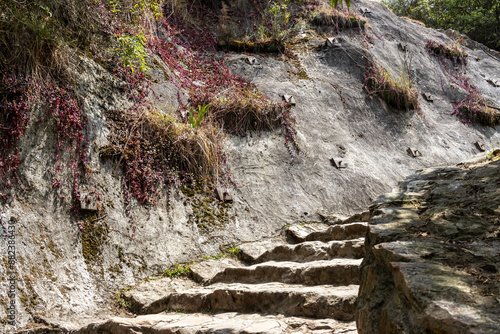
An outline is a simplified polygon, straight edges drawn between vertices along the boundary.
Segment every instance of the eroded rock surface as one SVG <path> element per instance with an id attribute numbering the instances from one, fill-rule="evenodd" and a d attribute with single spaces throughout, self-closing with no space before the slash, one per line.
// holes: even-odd
<path id="1" fill-rule="evenodd" d="M 372 218 L 366 242 L 367 253 L 361 267 L 361 283 L 358 309 L 356 319 L 360 334 L 392 333 L 476 333 L 489 334 L 498 333 L 500 320 L 500 158 L 493 162 L 467 163 L 456 167 L 428 169 L 411 176 L 401 184 L 395 192 L 382 196 L 371 206 Z"/>

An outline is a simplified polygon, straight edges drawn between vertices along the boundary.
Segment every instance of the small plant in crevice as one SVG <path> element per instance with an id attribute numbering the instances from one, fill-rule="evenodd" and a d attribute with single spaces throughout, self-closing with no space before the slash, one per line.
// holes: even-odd
<path id="1" fill-rule="evenodd" d="M 365 73 L 365 86 L 368 91 L 369 96 L 376 95 L 383 99 L 389 106 L 397 110 L 409 110 L 407 109 L 419 110 L 418 91 L 412 85 L 408 76 L 403 74 L 397 79 L 393 78 L 389 72 L 379 65 L 372 62 Z"/>
<path id="2" fill-rule="evenodd" d="M 452 114 L 458 116 L 464 124 L 471 124 L 476 123 L 487 126 L 494 126 L 500 123 L 500 112 L 492 107 L 488 103 L 475 87 L 469 83 L 469 78 L 461 78 L 460 87 L 464 88 L 468 93 L 466 97 L 460 101 L 452 102 L 453 109 Z"/>
<path id="3" fill-rule="evenodd" d="M 452 62 L 455 67 L 466 66 L 468 57 L 467 53 L 461 49 L 458 45 L 456 45 L 449 47 L 443 44 L 434 41 L 428 40 L 425 46 L 426 50 L 432 55 L 438 58 L 443 65 L 443 66 L 447 66 L 445 60 L 446 59 Z"/>
<path id="4" fill-rule="evenodd" d="M 124 295 L 124 292 L 128 290 L 126 289 L 122 289 L 120 290 L 115 292 L 113 300 L 119 308 L 129 311 L 131 307 L 131 303 L 130 300 L 126 299 Z"/>
<path id="5" fill-rule="evenodd" d="M 205 116 L 209 109 L 210 105 L 203 105 L 205 106 L 198 105 L 198 110 L 196 118 L 195 119 L 193 107 L 189 109 L 189 124 L 194 128 L 196 128 L 200 126 L 201 122 Z"/>
<path id="6" fill-rule="evenodd" d="M 162 275 L 166 277 L 189 277 L 191 274 L 191 268 L 189 264 L 177 264 L 165 270 Z"/>
<path id="7" fill-rule="evenodd" d="M 232 257 L 239 258 L 240 254 L 241 254 L 241 250 L 240 248 L 236 246 L 233 246 L 228 248 L 228 252 Z"/>

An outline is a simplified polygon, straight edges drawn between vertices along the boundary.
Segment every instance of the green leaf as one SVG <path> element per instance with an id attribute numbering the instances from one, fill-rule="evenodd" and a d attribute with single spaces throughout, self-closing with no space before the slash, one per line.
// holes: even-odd
<path id="1" fill-rule="evenodd" d="M 337 4 L 342 4 L 343 2 L 343 0 L 331 0 L 331 5 L 334 9 L 335 8 L 339 5 Z M 345 3 L 348 9 L 350 8 L 350 0 L 345 0 Z"/>
<path id="2" fill-rule="evenodd" d="M 194 127 L 195 127 L 194 124 L 193 110 L 191 108 L 189 111 L 189 124 Z"/>
<path id="3" fill-rule="evenodd" d="M 200 124 L 202 120 L 207 112 L 209 108 L 209 105 L 204 105 L 203 107 L 199 105 L 198 108 L 199 109 L 198 118 L 196 122 L 196 126 L 197 128 Z"/>

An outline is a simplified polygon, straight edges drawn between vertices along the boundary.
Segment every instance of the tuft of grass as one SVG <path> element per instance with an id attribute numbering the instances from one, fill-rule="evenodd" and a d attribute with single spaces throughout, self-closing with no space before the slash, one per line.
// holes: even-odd
<path id="1" fill-rule="evenodd" d="M 116 157 L 124 171 L 124 183 L 127 196 L 136 197 L 141 204 L 155 205 L 159 197 L 159 191 L 164 187 L 170 188 L 184 175 L 195 175 L 206 182 L 226 179 L 228 175 L 225 171 L 225 156 L 222 150 L 223 133 L 217 128 L 210 124 L 200 127 L 194 128 L 189 124 L 178 121 L 174 116 L 146 109 L 139 112 L 130 111 L 113 111 L 108 114 L 108 122 L 113 130 L 110 136 L 110 144 L 101 149 L 101 156 Z M 119 130 L 124 126 L 131 132 L 124 132 Z"/>
<path id="2" fill-rule="evenodd" d="M 349 11 L 346 9 L 336 9 L 338 8 L 322 5 L 324 6 L 319 6 L 311 13 L 310 18 L 310 22 L 315 25 L 322 26 L 331 26 L 335 27 L 337 31 L 355 28 L 359 28 L 363 29 L 366 25 L 366 20 L 358 14 L 354 12 Z"/>
<path id="3" fill-rule="evenodd" d="M 240 250 L 237 246 L 233 246 L 229 248 L 228 247 L 228 251 L 231 256 L 234 257 L 238 258 L 239 257 L 241 253 L 241 248 Z"/>
<path id="4" fill-rule="evenodd" d="M 401 75 L 398 79 L 394 79 L 389 72 L 377 64 L 372 63 L 365 75 L 365 87 L 367 88 L 369 95 L 376 95 L 383 99 L 389 106 L 397 110 L 419 109 L 418 96 L 418 92 L 411 83 L 409 78 L 405 75 Z"/>
<path id="5" fill-rule="evenodd" d="M 459 65 L 463 66 L 467 65 L 468 54 L 457 45 L 450 47 L 440 43 L 434 41 L 428 40 L 425 47 L 428 52 L 432 55 L 439 58 L 442 62 L 445 59 L 451 60 L 455 66 Z"/>
<path id="6" fill-rule="evenodd" d="M 191 269 L 190 265 L 186 264 L 177 264 L 172 267 L 168 269 L 165 270 L 162 275 L 166 277 L 188 277 L 191 273 Z"/>
<path id="7" fill-rule="evenodd" d="M 401 18 L 419 25 L 423 27 L 426 27 L 425 23 L 422 22 L 405 16 L 402 16 Z M 392 10 L 391 11 L 392 13 Z"/>
<path id="8" fill-rule="evenodd" d="M 479 93 L 476 89 L 470 89 L 467 97 L 461 101 L 453 103 L 453 110 L 452 114 L 457 115 L 461 119 L 463 123 L 468 124 L 477 123 L 486 126 L 495 126 L 500 123 L 500 112 L 489 106 L 486 101 Z"/>

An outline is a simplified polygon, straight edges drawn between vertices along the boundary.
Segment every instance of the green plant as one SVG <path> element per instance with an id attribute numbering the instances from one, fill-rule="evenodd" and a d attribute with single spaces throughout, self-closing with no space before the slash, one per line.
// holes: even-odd
<path id="1" fill-rule="evenodd" d="M 233 257 L 239 257 L 239 256 L 241 253 L 241 248 L 240 250 L 237 246 L 233 246 L 229 248 L 228 249 L 229 254 Z"/>
<path id="2" fill-rule="evenodd" d="M 194 128 L 195 128 L 199 127 L 201 122 L 205 116 L 210 106 L 211 105 L 198 105 L 198 112 L 196 120 L 194 117 L 194 112 L 192 108 L 189 111 L 189 118 L 188 120 L 190 125 Z"/>
<path id="3" fill-rule="evenodd" d="M 270 5 L 268 10 L 271 20 L 271 39 L 277 41 L 284 40 L 288 32 L 286 28 L 290 20 L 290 13 L 288 10 L 288 4 L 282 4 L 274 2 Z M 285 2 L 289 2 L 289 0 L 285 0 Z"/>
<path id="4" fill-rule="evenodd" d="M 427 26 L 432 28 L 451 29 L 458 31 L 465 34 L 473 40 L 484 44 L 490 48 L 500 50 L 500 2 L 488 0 L 414 0 L 410 1 L 406 0 L 383 0 L 396 15 L 409 17 L 416 20 L 421 21 Z"/>
<path id="5" fill-rule="evenodd" d="M 189 264 L 177 264 L 172 267 L 164 271 L 162 275 L 168 277 L 178 277 L 189 276 L 191 272 L 191 268 Z"/>
<path id="6" fill-rule="evenodd" d="M 341 6 L 344 0 L 331 0 L 331 6 L 335 8 L 340 4 Z M 347 8 L 350 8 L 350 0 L 345 0 L 345 5 L 346 3 Z"/>
<path id="7" fill-rule="evenodd" d="M 118 307 L 127 310 L 129 310 L 131 306 L 131 302 L 123 297 L 123 292 L 128 290 L 124 289 L 121 289 L 123 290 L 116 291 L 114 296 L 114 300 L 115 302 Z"/>
<path id="8" fill-rule="evenodd" d="M 129 35 L 118 36 L 117 40 L 119 47 L 114 50 L 122 60 L 124 66 L 130 68 L 133 73 L 137 66 L 142 72 L 146 72 L 148 68 L 146 61 L 147 52 L 145 46 L 146 39 L 143 33 L 139 33 L 141 34 L 133 36 Z"/>

